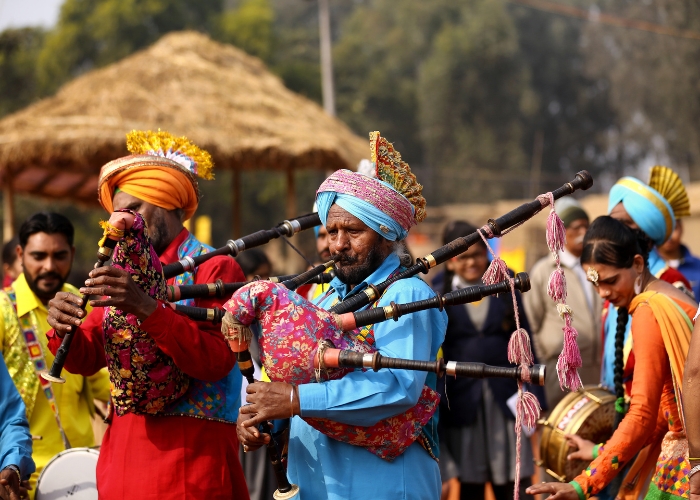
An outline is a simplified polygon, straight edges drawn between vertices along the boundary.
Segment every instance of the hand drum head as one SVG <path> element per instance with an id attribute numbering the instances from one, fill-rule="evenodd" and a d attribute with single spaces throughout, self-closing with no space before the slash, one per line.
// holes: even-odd
<path id="1" fill-rule="evenodd" d="M 591 385 L 566 395 L 557 405 L 546 420 L 538 422 L 543 425 L 540 446 L 540 456 L 542 465 L 551 476 L 562 482 L 569 482 L 577 476 L 588 466 L 588 462 L 581 460 L 567 460 L 567 455 L 575 450 L 568 445 L 564 436 L 568 434 L 575 434 L 596 444 L 607 441 L 611 437 L 615 411 L 615 395 L 600 387 Z"/>
<path id="2" fill-rule="evenodd" d="M 97 450 L 89 448 L 71 448 L 56 455 L 50 460 L 39 476 L 36 488 L 36 500 L 58 500 L 62 499 L 79 500 L 97 500 L 98 496 L 96 484 L 96 470 L 99 454 Z"/>

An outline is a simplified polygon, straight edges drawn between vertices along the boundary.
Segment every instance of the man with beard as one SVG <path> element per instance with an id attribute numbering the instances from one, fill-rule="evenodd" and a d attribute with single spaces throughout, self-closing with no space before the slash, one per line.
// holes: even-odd
<path id="1" fill-rule="evenodd" d="M 567 197 L 555 201 L 555 210 L 562 220 L 566 231 L 566 241 L 564 249 L 559 253 L 561 265 L 567 284 L 567 302 L 575 313 L 575 325 L 578 332 L 577 342 L 580 348 L 583 366 L 578 370 L 583 384 L 597 384 L 600 378 L 601 364 L 601 324 L 602 304 L 595 291 L 593 286 L 587 279 L 579 260 L 583 249 L 583 239 L 589 225 L 589 219 L 587 214 L 575 199 Z M 538 359 L 545 363 L 549 374 L 556 374 L 556 364 L 563 345 L 562 320 L 547 293 L 547 283 L 556 266 L 549 255 L 537 262 L 530 272 L 531 290 L 522 296 L 528 320 L 532 329 L 534 346 Z M 565 395 L 556 376 L 549 376 L 546 381 L 545 390 L 549 411 L 553 410 Z"/>
<path id="2" fill-rule="evenodd" d="M 71 446 L 76 447 L 95 446 L 91 418 L 94 408 L 92 399 L 109 400 L 109 381 L 106 371 L 102 370 L 88 377 L 65 373 L 66 384 L 52 384 L 38 375 L 53 363 L 53 355 L 48 349 L 45 334 L 49 329 L 47 305 L 57 292 L 77 293 L 77 289 L 65 282 L 71 270 L 75 249 L 73 245 L 74 229 L 68 218 L 56 213 L 38 213 L 26 220 L 20 228 L 17 255 L 25 270 L 8 289 L 0 293 L 0 346 L 10 374 L 25 404 L 32 435 L 42 437 L 34 441 L 33 457 L 37 468 L 30 481 L 33 488 L 42 469 L 53 456 Z"/>
<path id="3" fill-rule="evenodd" d="M 75 332 L 64 369 L 74 373 L 90 374 L 107 365 L 112 381 L 124 380 L 116 362 L 106 360 L 106 348 L 113 349 L 125 338 L 120 334 L 106 335 L 103 324 L 106 308 L 112 306 L 139 319 L 139 327 L 188 379 L 187 391 L 174 401 L 163 399 L 157 384 L 163 380 L 173 383 L 168 374 L 141 371 L 138 366 L 143 358 L 138 345 L 130 344 L 120 351 L 138 375 L 147 380 L 155 411 L 147 413 L 128 406 L 121 415 L 114 412 L 102 444 L 97 469 L 97 486 L 100 499 L 170 499 L 247 500 L 248 494 L 239 459 L 235 425 L 240 403 L 241 373 L 235 365 L 235 359 L 217 325 L 195 322 L 145 293 L 125 270 L 106 265 L 91 272 L 80 293 L 103 297 L 90 303 L 96 307 Z M 98 200 L 107 212 L 124 209 L 139 213 L 146 223 L 149 237 L 154 250 L 163 265 L 194 257 L 214 250 L 198 240 L 182 224 L 196 212 L 200 198 L 198 177 L 211 179 L 213 166 L 210 155 L 183 137 L 175 137 L 166 132 L 133 131 L 127 135 L 127 148 L 133 154 L 107 163 L 101 170 L 98 182 Z M 235 260 L 228 256 L 217 256 L 167 282 L 179 285 L 245 281 L 245 277 Z M 84 313 L 79 309 L 82 299 L 74 294 L 59 293 L 50 305 L 50 324 L 55 328 L 47 334 L 52 352 L 57 350 L 65 333 L 78 324 Z M 222 306 L 220 298 L 183 299 L 177 303 L 204 307 Z M 113 395 L 124 392 L 114 383 Z M 130 369 L 125 377 L 133 377 Z"/>
<path id="4" fill-rule="evenodd" d="M 330 289 L 314 302 L 325 309 L 393 276 L 402 269 L 397 251 L 400 241 L 407 237 L 408 229 L 425 218 L 425 200 L 413 174 L 390 143 L 375 132 L 370 135 L 372 159 L 375 165 L 375 178 L 346 170 L 339 170 L 326 179 L 317 192 L 318 213 L 328 233 L 330 254 L 340 257 Z M 333 439 L 295 416 L 291 422 L 288 453 L 288 475 L 291 482 L 299 485 L 304 500 L 354 498 L 403 499 L 436 499 L 440 498 L 441 484 L 438 466 L 437 415 L 433 416 L 422 429 L 421 436 L 393 461 L 385 460 L 361 447 L 350 444 L 351 436 L 344 441 Z M 436 389 L 436 375 L 418 371 L 398 370 L 363 371 L 356 370 L 337 380 L 294 386 L 282 382 L 256 383 L 248 386 L 247 405 L 242 407 L 238 426 L 239 438 L 247 449 L 257 449 L 270 438 L 257 432 L 256 426 L 263 420 L 285 418 L 293 415 L 321 418 L 345 424 L 367 427 L 404 412 L 416 404 L 424 385 Z M 365 342 L 385 356 L 423 360 L 434 360 L 444 337 L 447 323 L 444 311 L 431 309 L 359 329 L 355 333 Z M 431 298 L 436 294 L 418 276 L 394 282 L 370 308 Z"/>

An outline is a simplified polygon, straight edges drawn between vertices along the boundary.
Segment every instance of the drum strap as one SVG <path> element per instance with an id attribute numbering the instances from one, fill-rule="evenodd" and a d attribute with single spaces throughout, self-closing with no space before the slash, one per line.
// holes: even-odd
<path id="1" fill-rule="evenodd" d="M 42 390 L 46 397 L 53 413 L 65 448 L 70 449 L 71 447 L 69 441 L 62 425 L 51 382 L 45 379 L 41 376 L 41 372 L 45 371 L 47 367 L 38 337 L 39 328 L 35 312 L 32 310 L 20 317 L 17 312 L 17 301 L 15 292 L 10 287 L 6 292 L 13 306 L 15 314 L 17 317 L 29 358 L 34 369 Z"/>

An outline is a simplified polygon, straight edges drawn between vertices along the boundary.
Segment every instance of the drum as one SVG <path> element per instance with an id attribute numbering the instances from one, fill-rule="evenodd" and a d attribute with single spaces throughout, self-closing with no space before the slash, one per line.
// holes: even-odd
<path id="1" fill-rule="evenodd" d="M 96 449 L 81 447 L 83 448 L 72 448 L 62 452 L 53 457 L 42 471 L 38 479 L 36 489 L 36 500 L 57 500 L 61 499 L 80 500 L 96 500 L 98 496 L 96 484 L 96 470 L 99 453 Z"/>
<path id="2" fill-rule="evenodd" d="M 569 482 L 581 473 L 588 465 L 588 461 L 578 460 L 567 460 L 567 455 L 575 450 L 568 445 L 565 438 L 565 434 L 575 434 L 596 444 L 607 441 L 612 435 L 612 429 L 615 413 L 615 395 L 600 387 L 591 385 L 568 394 L 561 400 L 547 418 L 537 422 L 543 426 L 540 444 L 540 460 L 538 465 L 545 467 L 547 473 L 560 482 Z"/>

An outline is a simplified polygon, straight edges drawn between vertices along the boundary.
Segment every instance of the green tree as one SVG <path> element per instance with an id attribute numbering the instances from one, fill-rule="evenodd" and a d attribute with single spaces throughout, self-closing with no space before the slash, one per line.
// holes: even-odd
<path id="1" fill-rule="evenodd" d="M 248 53 L 269 62 L 273 48 L 273 33 L 274 11 L 269 0 L 245 0 L 235 9 L 226 11 L 220 16 L 217 33 L 217 38 L 221 41 L 231 44 L 243 49 Z"/>
<path id="2" fill-rule="evenodd" d="M 535 102 L 536 110 L 526 119 L 523 147 L 528 157 L 532 157 L 537 133 L 542 135 L 541 183 L 533 189 L 540 192 L 557 187 L 569 179 L 573 173 L 585 169 L 590 171 L 597 178 L 599 173 L 613 166 L 610 161 L 605 159 L 607 131 L 616 124 L 616 116 L 610 105 L 609 91 L 610 83 L 606 75 L 590 76 L 585 69 L 585 54 L 581 44 L 585 23 L 580 20 L 554 15 L 527 7 L 511 6 L 509 10 L 517 29 L 521 57 L 530 74 L 530 85 L 536 97 Z M 579 5 L 588 9 L 590 1 Z"/>
<path id="3" fill-rule="evenodd" d="M 526 68 L 520 63 L 516 30 L 501 1 L 472 0 L 465 2 L 407 0 L 399 3 L 388 0 L 376 0 L 357 8 L 344 27 L 335 51 L 337 64 L 339 115 L 357 131 L 381 130 L 394 143 L 409 163 L 418 170 L 433 200 L 439 191 L 441 203 L 463 199 L 467 192 L 457 192 L 460 184 L 474 189 L 468 193 L 479 198 L 506 194 L 503 184 L 466 182 L 478 171 L 521 171 L 525 158 L 522 148 L 522 117 L 533 109 Z M 498 186 L 497 190 L 488 191 L 490 186 Z"/>
<path id="4" fill-rule="evenodd" d="M 526 172 L 527 159 L 522 148 L 523 119 L 534 110 L 534 96 L 530 90 L 527 70 L 521 61 L 515 27 L 502 2 L 490 0 L 473 0 L 462 5 L 459 13 L 444 24 L 433 40 L 430 52 L 421 67 L 417 89 L 420 132 L 428 164 L 440 167 L 435 179 L 439 193 L 451 193 L 444 201 L 453 202 L 481 197 L 498 198 L 508 195 L 521 195 L 522 174 Z"/>
<path id="5" fill-rule="evenodd" d="M 44 31 L 39 28 L 26 28 L 22 29 L 7 29 L 0 34 L 0 117 L 26 106 L 36 99 L 38 93 L 35 69 L 36 63 L 44 36 Z"/>
<path id="6" fill-rule="evenodd" d="M 61 9 L 58 24 L 47 36 L 38 61 L 38 77 L 43 92 L 51 93 L 69 79 L 94 67 L 99 67 L 121 59 L 140 49 L 150 45 L 167 32 L 188 29 L 212 32 L 222 9 L 222 0 L 200 0 L 193 2 L 186 0 L 66 0 Z"/>
<path id="7" fill-rule="evenodd" d="M 428 2 L 417 0 L 406 0 L 399 2 L 388 0 L 374 0 L 358 7 L 343 26 L 334 53 L 338 115 L 363 137 L 371 130 L 378 130 L 391 140 L 409 163 L 416 166 L 423 162 L 423 151 L 417 116 L 418 104 L 417 86 L 421 64 L 430 51 L 432 40 L 441 27 L 459 12 L 453 1 L 439 0 Z"/>
<path id="8" fill-rule="evenodd" d="M 665 35 L 655 32 L 621 28 L 603 24 L 589 23 L 584 27 L 582 41 L 586 72 L 593 78 L 609 80 L 610 104 L 618 116 L 617 124 L 607 135 L 606 160 L 618 167 L 617 175 L 627 171 L 644 176 L 646 172 L 634 171 L 655 162 L 662 162 L 682 172 L 686 169 L 692 178 L 700 179 L 700 68 L 697 63 L 700 58 L 700 41 Z M 602 12 L 635 21 L 644 21 L 666 27 L 700 32 L 700 6 L 695 2 L 678 2 L 671 0 L 650 0 L 643 2 L 628 2 L 624 0 L 607 0 L 599 5 Z"/>

